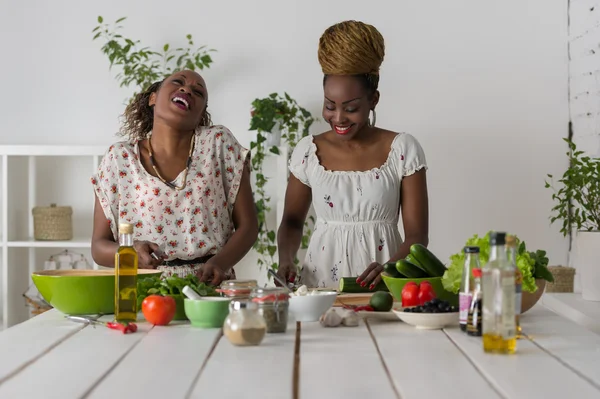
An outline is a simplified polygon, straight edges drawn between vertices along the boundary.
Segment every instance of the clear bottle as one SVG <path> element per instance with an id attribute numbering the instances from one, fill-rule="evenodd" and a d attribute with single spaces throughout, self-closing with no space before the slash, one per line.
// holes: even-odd
<path id="1" fill-rule="evenodd" d="M 467 320 L 472 297 L 472 271 L 476 268 L 480 268 L 480 262 L 479 255 L 480 249 L 476 246 L 468 246 L 464 248 L 465 258 L 459 294 L 459 323 L 462 331 L 467 331 Z"/>
<path id="2" fill-rule="evenodd" d="M 467 334 L 471 336 L 482 336 L 482 297 L 481 280 L 482 270 L 479 268 L 474 268 L 472 271 L 473 282 L 471 295 L 473 296 L 469 306 L 466 327 Z"/>
<path id="3" fill-rule="evenodd" d="M 119 226 L 119 247 L 115 255 L 115 320 L 118 322 L 135 322 L 137 319 L 137 283 L 138 261 L 138 255 L 133 246 L 133 225 L 128 223 L 121 223 Z"/>
<path id="4" fill-rule="evenodd" d="M 482 298 L 483 318 L 482 323 L 484 352 L 507 354 L 515 353 L 516 349 L 515 306 L 515 272 L 506 255 L 505 244 L 506 233 L 493 231 L 490 235 L 490 256 L 489 261 L 482 270 Z"/>
<path id="5" fill-rule="evenodd" d="M 223 333 L 228 340 L 234 345 L 239 346 L 251 346 L 260 345 L 265 336 L 267 327 L 265 320 L 258 312 L 258 304 L 248 300 L 232 300 L 229 306 L 229 314 L 225 320 L 223 327 Z"/>
<path id="6" fill-rule="evenodd" d="M 516 246 L 516 238 L 511 235 L 507 235 L 506 240 L 506 245 L 507 257 L 509 261 L 513 267 L 515 271 L 515 322 L 516 338 L 520 340 L 522 331 L 520 324 L 520 317 L 522 302 L 522 274 L 518 268 L 516 262 L 517 249 Z"/>

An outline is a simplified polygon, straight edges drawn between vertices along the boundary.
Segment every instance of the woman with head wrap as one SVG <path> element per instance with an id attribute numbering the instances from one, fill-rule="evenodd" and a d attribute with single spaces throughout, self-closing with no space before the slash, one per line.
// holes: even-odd
<path id="1" fill-rule="evenodd" d="M 411 134 L 397 133 L 377 126 L 375 110 L 380 98 L 378 88 L 380 67 L 384 57 L 384 39 L 375 27 L 358 21 L 345 21 L 329 27 L 320 38 L 318 56 L 324 75 L 324 96 L 323 117 L 329 124 L 331 129 L 321 135 L 304 137 L 294 149 L 289 166 L 291 173 L 286 194 L 283 218 L 278 233 L 279 275 L 287 281 L 294 281 L 298 272 L 294 262 L 301 240 L 304 222 L 312 202 L 318 220 L 305 258 L 299 271 L 301 283 L 311 287 L 337 287 L 340 277 L 357 277 L 357 283 L 374 288 L 381 279 L 382 264 L 404 258 L 413 243 L 428 244 L 428 199 L 426 177 L 427 164 L 422 147 Z M 401 237 L 398 224 L 401 213 L 405 238 Z"/>

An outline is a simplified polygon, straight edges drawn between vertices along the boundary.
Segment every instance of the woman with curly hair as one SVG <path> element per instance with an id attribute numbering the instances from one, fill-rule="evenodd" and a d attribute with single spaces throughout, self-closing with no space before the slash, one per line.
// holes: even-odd
<path id="1" fill-rule="evenodd" d="M 317 218 L 315 230 L 311 238 L 307 254 L 300 271 L 300 281 L 310 287 L 338 287 L 340 277 L 358 277 L 357 282 L 372 289 L 379 283 L 383 264 L 403 258 L 409 253 L 410 246 L 415 243 L 428 244 L 428 199 L 426 179 L 426 160 L 422 147 L 412 135 L 390 131 L 376 125 L 375 109 L 380 99 L 378 88 L 380 66 L 383 61 L 385 50 L 383 37 L 375 27 L 358 21 L 345 21 L 329 27 L 320 38 L 318 56 L 324 75 L 323 85 L 324 91 L 323 119 L 330 124 L 330 130 L 322 134 L 303 138 L 294 149 L 289 166 L 291 172 L 286 194 L 283 218 L 278 232 L 279 276 L 289 281 L 295 280 L 297 271 L 294 262 L 301 240 L 305 218 L 312 202 Z M 401 237 L 398 226 L 401 211 L 405 238 Z"/>
<path id="2" fill-rule="evenodd" d="M 257 238 L 258 224 L 251 190 L 249 167 L 249 151 L 242 147 L 226 127 L 212 124 L 207 108 L 208 94 L 205 81 L 197 72 L 184 70 L 154 84 L 138 95 L 125 111 L 125 121 L 120 133 L 127 139 L 110 146 L 91 180 L 96 194 L 92 243 L 92 255 L 95 262 L 101 266 L 114 267 L 114 254 L 118 247 L 118 225 L 123 222 L 134 224 L 134 247 L 139 254 L 139 268 L 157 268 L 167 275 L 186 276 L 193 272 L 203 281 L 216 285 L 223 280 L 235 277 L 233 267 L 249 250 Z"/>

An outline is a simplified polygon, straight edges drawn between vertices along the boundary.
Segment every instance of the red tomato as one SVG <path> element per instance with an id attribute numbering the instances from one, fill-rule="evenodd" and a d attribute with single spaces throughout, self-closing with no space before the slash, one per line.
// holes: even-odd
<path id="1" fill-rule="evenodd" d="M 153 325 L 168 325 L 174 316 L 176 309 L 175 299 L 170 296 L 150 295 L 143 300 L 142 305 L 142 312 L 146 320 Z"/>
<path id="2" fill-rule="evenodd" d="M 415 306 L 419 305 L 418 295 L 419 293 L 419 288 L 415 282 L 409 282 L 403 287 L 401 297 L 402 295 L 402 306 L 405 307 Z"/>
<path id="3" fill-rule="evenodd" d="M 419 305 L 423 305 L 427 302 L 430 301 L 436 297 L 435 292 L 434 292 L 430 283 L 426 281 L 423 281 L 419 286 L 418 299 Z"/>

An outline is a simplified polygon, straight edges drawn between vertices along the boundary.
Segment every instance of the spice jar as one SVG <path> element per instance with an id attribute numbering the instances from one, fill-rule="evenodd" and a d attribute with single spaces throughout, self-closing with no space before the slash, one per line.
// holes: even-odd
<path id="1" fill-rule="evenodd" d="M 227 280 L 222 282 L 218 291 L 221 295 L 233 299 L 249 299 L 252 289 L 258 286 L 256 280 Z"/>
<path id="2" fill-rule="evenodd" d="M 287 329 L 288 318 L 289 296 L 286 290 L 280 287 L 274 288 L 256 288 L 252 290 L 251 297 L 253 302 L 258 304 L 258 312 L 264 317 L 267 328 L 267 333 L 284 333 Z"/>
<path id="3" fill-rule="evenodd" d="M 259 345 L 262 341 L 266 332 L 266 324 L 264 319 L 258 312 L 258 304 L 245 300 L 232 300 L 229 306 L 229 314 L 224 322 L 223 328 L 223 332 L 226 337 L 233 345 L 240 346 L 252 346 Z"/>

